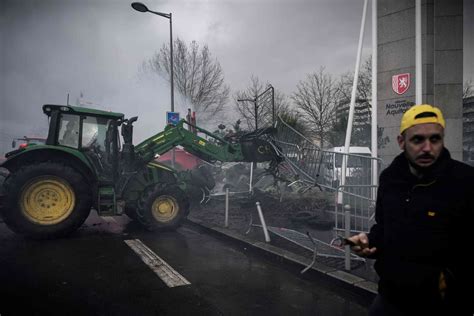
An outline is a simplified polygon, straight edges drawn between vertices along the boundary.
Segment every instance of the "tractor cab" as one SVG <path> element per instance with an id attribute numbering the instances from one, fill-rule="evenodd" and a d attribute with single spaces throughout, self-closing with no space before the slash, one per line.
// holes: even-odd
<path id="1" fill-rule="evenodd" d="M 43 105 L 43 112 L 50 117 L 50 127 L 47 140 L 45 145 L 50 145 L 66 147 L 72 150 L 78 150 L 84 154 L 93 166 L 100 178 L 107 181 L 114 181 L 118 175 L 117 165 L 120 142 L 118 131 L 118 126 L 122 123 L 124 116 L 123 114 L 79 107 L 58 105 Z"/>

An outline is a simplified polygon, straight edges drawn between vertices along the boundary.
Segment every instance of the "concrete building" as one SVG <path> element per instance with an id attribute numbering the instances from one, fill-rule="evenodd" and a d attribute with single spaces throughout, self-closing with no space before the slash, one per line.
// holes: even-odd
<path id="1" fill-rule="evenodd" d="M 422 0 L 422 72 L 423 102 L 435 105 L 441 108 L 445 116 L 447 126 L 446 145 L 455 159 L 462 160 L 463 144 L 461 140 L 463 136 L 463 116 L 462 95 L 463 73 L 463 0 Z M 379 155 L 386 167 L 400 152 L 396 139 L 398 133 L 402 114 L 415 102 L 415 88 L 417 77 L 415 66 L 415 0 L 378 0 L 378 71 L 378 112 L 379 138 L 387 138 L 388 142 L 379 149 Z"/>
<path id="2" fill-rule="evenodd" d="M 472 96 L 463 100 L 463 161 L 464 161 L 474 166 L 474 96 Z"/>
<path id="3" fill-rule="evenodd" d="M 371 138 L 370 139 L 371 127 L 371 105 L 365 100 L 356 100 L 354 108 L 353 127 L 351 141 L 351 145 L 360 146 L 370 146 Z M 344 121 L 347 122 L 347 118 L 349 114 L 350 101 L 341 103 L 337 106 L 335 114 L 336 118 L 336 122 Z M 336 144 L 341 146 L 342 144 Z"/>
<path id="4" fill-rule="evenodd" d="M 370 129 L 371 119 L 371 111 L 370 104 L 366 101 L 356 100 L 354 108 L 353 128 L 361 128 L 361 127 Z M 349 110 L 350 102 L 344 102 L 339 105 L 336 110 L 336 122 L 343 118 L 347 118 Z"/>

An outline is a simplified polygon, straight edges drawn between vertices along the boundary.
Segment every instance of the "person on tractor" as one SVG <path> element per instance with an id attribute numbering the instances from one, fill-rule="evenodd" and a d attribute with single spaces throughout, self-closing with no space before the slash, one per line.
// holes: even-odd
<path id="1" fill-rule="evenodd" d="M 70 120 L 66 125 L 66 129 L 63 135 L 61 142 L 64 146 L 65 145 L 72 147 L 77 147 L 78 145 L 78 132 L 79 134 L 78 127 L 76 121 L 72 120 Z"/>

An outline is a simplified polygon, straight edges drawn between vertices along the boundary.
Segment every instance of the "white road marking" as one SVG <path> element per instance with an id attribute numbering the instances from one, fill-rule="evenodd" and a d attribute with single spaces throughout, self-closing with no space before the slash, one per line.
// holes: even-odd
<path id="1" fill-rule="evenodd" d="M 188 280 L 181 275 L 162 259 L 149 248 L 138 239 L 132 240 L 123 240 L 135 253 L 139 255 L 143 262 L 149 266 L 165 283 L 169 287 L 173 287 L 187 285 L 191 284 Z"/>

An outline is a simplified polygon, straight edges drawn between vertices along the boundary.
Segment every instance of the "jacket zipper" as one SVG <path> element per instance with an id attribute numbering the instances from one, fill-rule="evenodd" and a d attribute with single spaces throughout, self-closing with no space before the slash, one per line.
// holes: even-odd
<path id="1" fill-rule="evenodd" d="M 405 214 L 403 215 L 408 216 L 411 214 L 408 214 L 409 205 L 411 201 L 412 195 L 417 187 L 427 187 L 433 185 L 436 181 L 436 179 L 428 183 L 422 183 L 416 184 L 408 191 L 408 195 L 406 199 L 405 198 L 406 206 L 404 212 Z"/>

